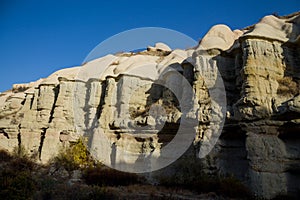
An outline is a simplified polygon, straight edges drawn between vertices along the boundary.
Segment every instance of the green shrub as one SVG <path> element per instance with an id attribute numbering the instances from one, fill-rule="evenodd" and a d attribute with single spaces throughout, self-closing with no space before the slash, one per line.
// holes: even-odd
<path id="1" fill-rule="evenodd" d="M 1 199 L 10 199 L 8 200 L 15 199 L 30 199 L 33 195 L 35 191 L 35 183 L 29 171 L 15 171 L 11 169 L 6 169 L 1 172 L 0 177 L 0 193 Z"/>
<path id="2" fill-rule="evenodd" d="M 7 151 L 3 150 L 0 150 L 0 162 L 7 162 L 11 160 L 13 158 L 12 155 L 10 155 Z"/>
<path id="3" fill-rule="evenodd" d="M 33 161 L 26 158 L 17 158 L 19 157 L 12 159 L 10 163 L 8 164 L 9 168 L 15 171 L 19 172 L 26 171 L 30 171 L 34 170 L 34 169 L 36 165 L 37 164 L 33 162 Z"/>
<path id="4" fill-rule="evenodd" d="M 61 187 L 59 187 L 59 182 L 55 179 L 50 176 L 42 176 L 44 177 L 39 177 L 37 181 L 38 192 L 35 195 L 35 199 L 40 199 L 47 200 L 54 199 L 55 193 L 60 193 L 60 192 L 56 190 Z"/>
<path id="5" fill-rule="evenodd" d="M 21 146 L 15 146 L 13 150 L 13 154 L 12 152 L 13 157 L 20 158 L 24 158 L 29 159 L 29 155 L 27 151 L 23 145 L 19 145 Z"/>
<path id="6" fill-rule="evenodd" d="M 25 150 L 22 146 L 21 148 L 15 148 L 13 155 L 3 151 L 0 151 L 0 155 L 3 167 L 0 167 L 0 199 L 9 200 L 17 199 L 15 200 L 40 199 L 46 200 L 55 199 L 76 199 L 80 200 L 115 199 L 115 197 L 105 188 L 98 186 L 91 185 L 91 186 L 81 183 L 70 184 L 68 179 L 57 177 L 53 177 L 49 174 L 49 170 L 53 165 L 46 166 L 37 164 L 29 158 Z M 60 169 L 62 163 L 69 171 L 75 168 L 89 165 L 91 161 L 87 151 L 83 143 L 80 139 L 64 152 L 57 159 L 57 165 Z"/>
<path id="7" fill-rule="evenodd" d="M 9 160 L 7 160 L 8 164 L 8 168 L 13 170 L 17 172 L 28 171 L 32 171 L 37 165 L 33 159 L 29 157 L 29 155 L 25 148 L 22 146 L 18 146 L 20 147 L 15 147 L 13 150 L 13 152 Z"/>
<path id="8" fill-rule="evenodd" d="M 36 190 L 36 183 L 32 175 L 33 170 L 34 170 L 36 165 L 29 157 L 23 146 L 14 148 L 12 155 L 5 151 L 1 151 L 0 155 L 2 163 L 4 164 L 5 168 L 0 169 L 0 195 L 1 199 L 31 199 Z"/>

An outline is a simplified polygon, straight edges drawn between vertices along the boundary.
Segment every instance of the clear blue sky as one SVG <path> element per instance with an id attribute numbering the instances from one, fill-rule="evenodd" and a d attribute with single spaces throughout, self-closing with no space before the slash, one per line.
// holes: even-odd
<path id="1" fill-rule="evenodd" d="M 200 0 L 169 1 L 165 0 L 146 0 L 104 1 L 48 0 L 0 0 L 0 92 L 9 89 L 13 83 L 19 83 L 33 81 L 42 77 L 46 77 L 56 70 L 63 68 L 81 64 L 84 59 L 93 48 L 102 41 L 115 34 L 129 29 L 141 27 L 162 27 L 172 29 L 183 33 L 196 40 L 202 37 L 212 25 L 225 23 L 233 29 L 240 28 L 256 23 L 262 16 L 276 12 L 282 16 L 300 10 L 300 0 L 223 0 L 219 1 L 213 0 L 204 1 Z"/>

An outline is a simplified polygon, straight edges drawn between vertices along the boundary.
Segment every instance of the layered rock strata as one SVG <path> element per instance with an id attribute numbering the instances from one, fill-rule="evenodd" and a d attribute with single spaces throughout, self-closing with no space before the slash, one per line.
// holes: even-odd
<path id="1" fill-rule="evenodd" d="M 95 148 L 100 145 L 113 145 L 117 149 L 122 149 L 139 154 L 160 154 L 160 150 L 174 138 L 178 130 L 183 114 L 197 120 L 193 145 L 197 151 L 197 157 L 203 158 L 214 145 L 214 149 L 207 157 L 213 157 L 212 164 L 218 172 L 225 174 L 233 174 L 249 185 L 254 193 L 265 198 L 271 198 L 279 194 L 289 193 L 294 195 L 300 192 L 300 139 L 299 135 L 300 127 L 300 19 L 299 12 L 285 17 L 266 16 L 258 23 L 245 29 L 233 31 L 225 25 L 216 25 L 206 34 L 197 47 L 187 50 L 171 50 L 166 44 L 158 44 L 142 52 L 110 55 L 85 63 L 83 66 L 60 70 L 46 78 L 27 84 L 15 84 L 11 90 L 0 94 L 0 148 L 10 151 L 19 146 L 24 146 L 27 151 L 42 162 L 46 162 L 58 153 L 60 149 L 75 141 L 80 137 L 95 134 L 95 127 L 100 128 L 109 140 L 110 144 L 104 144 L 102 140 L 96 137 L 89 144 Z M 111 164 L 120 163 L 134 163 L 138 158 L 125 156 L 121 153 L 103 152 L 103 161 Z M 215 82 L 221 75 L 226 92 L 226 109 L 212 98 L 217 94 L 223 95 L 221 86 Z M 195 94 L 192 99 L 186 99 L 185 88 L 175 72 L 181 74 L 189 83 Z M 164 72 L 164 85 L 154 82 L 155 78 Z M 227 117 L 220 139 L 216 133 L 222 128 L 222 120 Z M 185 106 L 191 106 L 187 113 L 183 112 Z M 174 70 L 167 74 L 169 67 Z M 175 88 L 172 92 L 168 87 Z"/>

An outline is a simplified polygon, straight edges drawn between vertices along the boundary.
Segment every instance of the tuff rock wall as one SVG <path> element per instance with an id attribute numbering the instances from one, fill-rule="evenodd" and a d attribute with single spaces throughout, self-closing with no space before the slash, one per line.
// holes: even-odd
<path id="1" fill-rule="evenodd" d="M 75 141 L 81 136 L 86 136 L 95 132 L 95 127 L 100 127 L 112 144 L 105 144 L 96 136 L 89 144 L 95 148 L 99 145 L 114 145 L 118 148 L 138 153 L 160 154 L 160 149 L 172 140 L 178 129 L 182 114 L 186 114 L 197 120 L 196 132 L 192 148 L 197 150 L 197 158 L 210 144 L 215 146 L 206 158 L 213 158 L 210 165 L 221 174 L 233 174 L 249 185 L 254 193 L 267 198 L 271 198 L 279 194 L 289 193 L 299 195 L 300 175 L 300 51 L 300 20 L 299 13 L 284 17 L 266 16 L 258 23 L 245 29 L 232 31 L 226 25 L 216 25 L 206 34 L 197 47 L 187 50 L 172 50 L 164 44 L 158 44 L 154 47 L 150 47 L 145 51 L 133 54 L 127 53 L 106 56 L 86 63 L 82 66 L 57 71 L 48 77 L 28 84 L 15 84 L 12 89 L 0 94 L 0 148 L 10 151 L 21 145 L 33 156 L 42 162 L 46 162 L 58 153 L 60 149 Z M 216 78 L 218 74 L 215 67 L 217 67 L 224 82 L 227 106 L 225 111 L 212 101 L 212 93 L 219 93 L 218 87 L 214 92 Z M 168 72 L 163 79 L 166 87 L 156 84 L 154 75 L 160 74 L 168 69 L 170 67 L 184 76 L 193 89 L 195 96 L 191 99 L 186 99 L 185 87 L 174 72 Z M 126 157 L 120 152 L 111 157 L 112 152 L 99 152 L 100 156 L 105 162 L 126 163 L 134 163 L 138 157 Z M 221 118 L 226 117 L 221 137 L 213 135 L 214 131 L 222 127 Z M 153 77 L 141 70 L 135 70 L 137 66 L 150 67 Z M 176 86 L 178 97 L 168 89 L 168 85 Z M 189 113 L 182 113 L 182 106 L 193 106 Z"/>

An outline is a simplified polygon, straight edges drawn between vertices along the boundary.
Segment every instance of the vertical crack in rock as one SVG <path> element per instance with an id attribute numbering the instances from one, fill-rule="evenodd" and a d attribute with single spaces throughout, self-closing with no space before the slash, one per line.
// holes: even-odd
<path id="1" fill-rule="evenodd" d="M 124 83 L 121 83 L 125 80 L 122 79 L 118 81 L 116 81 L 115 87 L 115 91 L 116 99 L 121 99 L 121 97 L 122 91 L 118 88 L 122 88 L 122 84 Z M 121 109 L 121 105 L 124 100 L 122 99 L 121 101 L 117 101 L 115 105 L 116 109 L 117 117 L 120 118 Z M 109 94 L 107 92 L 110 90 L 106 90 L 106 91 L 107 94 L 105 95 L 109 96 Z"/>
<path id="2" fill-rule="evenodd" d="M 41 160 L 42 149 L 43 147 L 44 141 L 46 134 L 46 132 L 48 128 L 42 128 L 41 136 L 40 141 L 40 146 L 39 144 L 38 152 L 39 160 Z"/>
<path id="3" fill-rule="evenodd" d="M 5 129 L 0 129 L 0 134 L 2 134 L 8 139 L 10 139 L 9 136 L 5 131 Z"/>
<path id="4" fill-rule="evenodd" d="M 30 100 L 30 109 L 31 111 L 33 106 L 34 100 L 34 95 L 32 95 L 32 98 Z"/>
<path id="5" fill-rule="evenodd" d="M 20 104 L 23 106 L 24 106 L 26 99 L 25 97 L 21 102 Z"/>
<path id="6" fill-rule="evenodd" d="M 99 125 L 99 121 L 103 108 L 103 107 L 105 103 L 105 98 L 107 86 L 107 81 L 103 81 L 99 84 L 101 84 L 101 95 L 99 101 L 99 103 L 97 105 L 96 112 L 90 127 L 88 128 L 90 129 L 89 132 L 92 132 L 94 128 L 95 128 Z M 90 147 L 92 144 L 94 134 L 93 136 L 93 133 L 90 137 L 90 141 L 89 139 L 88 144 Z"/>
<path id="7" fill-rule="evenodd" d="M 48 123 L 50 124 L 52 121 L 54 117 L 53 114 L 54 116 L 55 106 L 56 108 L 56 103 L 57 101 L 60 88 L 60 85 L 57 85 L 57 86 L 53 88 L 54 94 L 54 100 L 53 105 L 51 109 Z"/>
<path id="8" fill-rule="evenodd" d="M 18 147 L 20 151 L 22 143 L 21 140 L 21 124 L 19 124 L 18 127 L 18 133 L 17 137 L 18 141 Z"/>
<path id="9" fill-rule="evenodd" d="M 107 86 L 106 81 L 103 81 L 101 84 L 101 95 L 98 107 L 97 106 L 96 119 L 98 119 L 99 119 L 103 108 L 103 106 L 105 102 L 104 103 L 105 95 L 106 88 Z M 95 121 L 96 122 L 98 120 L 95 120 Z"/>
<path id="10" fill-rule="evenodd" d="M 84 122 L 85 128 L 87 131 L 90 127 L 89 126 L 89 119 L 90 115 L 89 110 L 90 106 L 89 105 L 89 101 L 91 96 L 91 92 L 92 82 L 94 80 L 90 79 L 86 82 L 85 87 L 86 87 L 85 98 L 85 104 L 83 108 L 84 114 Z"/>
<path id="11" fill-rule="evenodd" d="M 106 81 L 104 81 L 100 83 L 101 85 L 101 94 L 99 102 L 97 105 L 96 111 L 95 115 L 91 124 L 91 127 L 88 128 L 93 129 L 97 126 L 97 124 L 99 119 L 103 108 L 105 96 L 106 86 L 107 86 Z"/>

